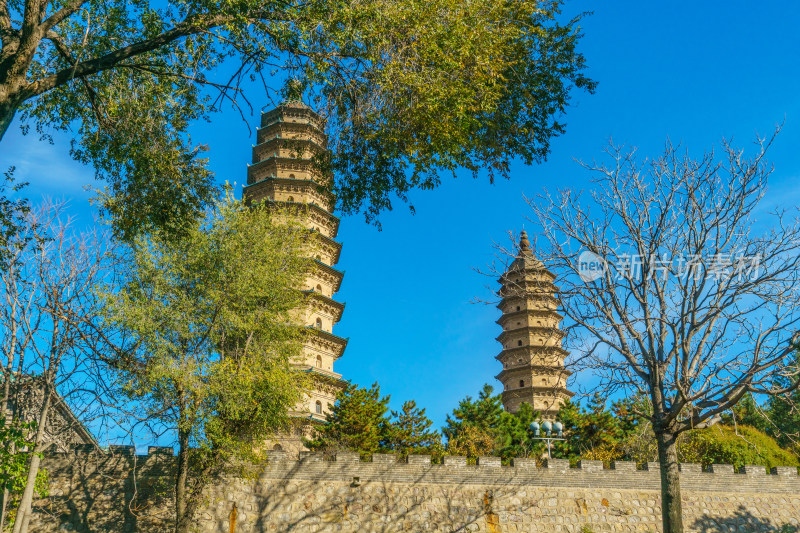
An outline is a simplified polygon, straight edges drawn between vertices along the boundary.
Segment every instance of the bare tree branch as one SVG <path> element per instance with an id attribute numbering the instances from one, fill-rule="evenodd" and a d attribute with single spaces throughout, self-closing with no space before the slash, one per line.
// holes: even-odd
<path id="1" fill-rule="evenodd" d="M 554 195 L 546 192 L 530 202 L 543 238 L 536 255 L 556 274 L 565 318 L 566 347 L 576 354 L 572 364 L 597 373 L 602 378 L 601 393 L 647 394 L 653 410 L 647 415 L 656 435 L 662 469 L 664 531 L 680 532 L 680 497 L 675 440 L 681 432 L 713 424 L 748 393 L 783 394 L 799 387 L 797 354 L 800 338 L 800 224 L 795 213 L 780 211 L 765 215 L 761 206 L 772 169 L 765 156 L 779 129 L 770 137 L 757 139 L 755 155 L 749 157 L 725 139 L 718 154 L 712 151 L 695 160 L 669 141 L 662 156 L 640 163 L 635 151 L 612 145 L 606 151 L 611 163 L 581 164 L 593 174 L 595 189 L 586 197 L 567 190 Z M 592 262 L 601 268 L 591 271 L 584 267 Z"/>

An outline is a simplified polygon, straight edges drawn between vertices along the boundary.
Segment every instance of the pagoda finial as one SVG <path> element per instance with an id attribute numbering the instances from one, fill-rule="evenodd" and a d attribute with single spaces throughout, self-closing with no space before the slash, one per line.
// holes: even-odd
<path id="1" fill-rule="evenodd" d="M 303 101 L 303 96 L 305 85 L 301 79 L 293 78 L 286 82 L 286 84 L 283 90 L 285 97 L 281 105 L 287 105 L 297 107 L 306 107 Z"/>
<path id="2" fill-rule="evenodd" d="M 525 252 L 530 250 L 530 243 L 526 231 L 523 229 L 520 236 L 519 248 L 520 252 Z"/>

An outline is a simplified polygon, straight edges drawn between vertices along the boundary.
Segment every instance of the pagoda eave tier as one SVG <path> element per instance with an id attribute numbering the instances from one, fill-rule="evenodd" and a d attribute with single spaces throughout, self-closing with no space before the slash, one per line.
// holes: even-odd
<path id="1" fill-rule="evenodd" d="M 564 387 L 550 387 L 528 386 L 501 392 L 505 402 L 505 398 L 517 398 L 523 396 L 528 396 L 535 395 L 541 397 L 550 397 L 557 396 L 567 400 L 575 396 L 575 394 Z"/>
<path id="2" fill-rule="evenodd" d="M 279 149 L 286 148 L 286 149 L 298 152 L 299 157 L 306 158 L 302 154 L 299 149 L 306 150 L 314 156 L 324 153 L 324 149 L 317 143 L 312 140 L 306 139 L 296 139 L 280 137 L 272 137 L 252 147 L 252 160 L 251 164 L 256 164 L 274 156 L 274 152 Z"/>
<path id="3" fill-rule="evenodd" d="M 341 357 L 348 343 L 348 339 L 336 335 L 330 332 L 307 325 L 306 329 L 309 333 L 305 344 L 328 351 L 337 358 Z"/>
<path id="4" fill-rule="evenodd" d="M 535 334 L 543 338 L 551 339 L 554 338 L 558 340 L 563 339 L 566 333 L 555 327 L 533 326 L 521 326 L 517 328 L 504 331 L 495 339 L 501 343 L 501 344 L 510 338 L 514 338 L 519 337 L 519 332 L 527 331 Z"/>
<path id="5" fill-rule="evenodd" d="M 316 259 L 312 261 L 311 275 L 319 279 L 323 279 L 332 283 L 333 287 L 333 292 L 338 292 L 340 288 L 345 273 L 334 268 Z"/>
<path id="6" fill-rule="evenodd" d="M 326 236 L 319 231 L 314 231 L 314 238 L 319 242 L 319 246 L 330 251 L 332 251 L 333 263 L 334 264 L 338 263 L 340 256 L 342 248 L 342 244 L 338 242 L 333 239 Z"/>
<path id="7" fill-rule="evenodd" d="M 297 368 L 301 371 L 312 375 L 316 379 L 321 380 L 339 387 L 346 387 L 349 382 L 343 379 L 342 378 L 341 374 L 310 365 L 298 365 Z"/>
<path id="8" fill-rule="evenodd" d="M 269 200 L 269 196 L 268 191 L 279 191 L 296 190 L 300 192 L 308 193 L 317 195 L 320 200 L 324 202 L 328 202 L 331 206 L 335 203 L 335 195 L 323 186 L 312 180 L 273 176 L 264 179 L 255 183 L 249 183 L 243 187 L 245 196 L 247 196 L 250 203 L 255 202 Z M 314 202 L 303 202 L 307 204 L 314 204 Z"/>
<path id="9" fill-rule="evenodd" d="M 310 306 L 314 309 L 326 311 L 327 312 L 334 317 L 334 324 L 340 320 L 345 308 L 345 304 L 337 301 L 313 290 L 301 291 L 305 294 Z"/>
<path id="10" fill-rule="evenodd" d="M 516 295 L 525 296 L 534 296 L 542 294 L 554 294 L 558 293 L 558 288 L 551 283 L 529 282 L 527 283 L 520 282 L 504 285 L 498 292 L 501 297 L 512 297 Z"/>
<path id="11" fill-rule="evenodd" d="M 307 124 L 278 122 L 258 129 L 256 136 L 256 146 L 266 143 L 276 139 L 280 140 L 297 141 L 309 141 L 321 147 L 327 146 L 327 137 L 322 131 Z"/>
<path id="12" fill-rule="evenodd" d="M 512 377 L 521 376 L 526 377 L 530 375 L 532 370 L 538 371 L 538 375 L 556 375 L 566 377 L 572 376 L 573 372 L 564 368 L 556 367 L 545 365 L 521 365 L 523 366 L 509 368 L 502 370 L 495 378 L 501 381 L 508 377 Z"/>
<path id="13" fill-rule="evenodd" d="M 527 355 L 532 353 L 537 354 L 551 354 L 555 353 L 561 356 L 565 357 L 569 355 L 568 351 L 558 346 L 521 346 L 519 347 L 514 347 L 505 349 L 495 356 L 495 359 L 500 360 L 506 357 L 519 356 L 519 354 Z"/>
<path id="14" fill-rule="evenodd" d="M 288 418 L 289 418 L 296 422 L 301 421 L 313 426 L 326 424 L 327 420 L 324 414 L 311 413 L 307 411 L 290 410 L 287 414 Z"/>
<path id="15" fill-rule="evenodd" d="M 502 314 L 496 323 L 502 326 L 506 322 L 529 317 L 546 318 L 555 318 L 558 322 L 562 321 L 564 317 L 561 314 L 554 310 L 546 309 L 548 310 L 522 309 L 519 311 L 513 311 L 508 313 Z"/>
<path id="16" fill-rule="evenodd" d="M 315 162 L 309 159 L 299 159 L 287 157 L 278 157 L 272 156 L 248 166 L 247 171 L 247 184 L 253 184 L 274 177 L 278 177 L 279 173 L 303 172 L 312 177 L 314 183 L 324 184 L 330 182 L 330 177 L 323 175 L 319 170 Z M 282 176 L 287 179 L 295 179 L 290 177 Z"/>
<path id="17" fill-rule="evenodd" d="M 506 305 L 510 303 L 522 303 L 531 300 L 546 301 L 554 304 L 557 306 L 560 302 L 556 297 L 548 294 L 515 294 L 503 296 L 501 300 L 496 307 L 501 310 Z"/>
<path id="18" fill-rule="evenodd" d="M 280 123 L 297 124 L 308 124 L 313 126 L 321 131 L 321 127 L 324 123 L 323 119 L 309 107 L 304 104 L 285 103 L 261 115 L 261 129 L 274 124 Z M 307 119 L 307 122 L 291 122 L 291 119 Z M 289 118 L 290 122 L 282 122 L 281 118 Z"/>
<path id="19" fill-rule="evenodd" d="M 545 282 L 553 282 L 557 276 L 542 266 L 531 265 L 523 267 L 518 264 L 515 267 L 513 262 L 512 267 L 505 273 L 496 280 L 502 285 L 506 284 L 521 276 L 528 274 L 535 274 L 538 276 L 543 276 L 549 279 Z"/>
<path id="20" fill-rule="evenodd" d="M 322 234 L 323 238 L 333 245 L 337 246 L 341 252 L 341 244 L 333 240 L 337 236 L 340 223 L 340 219 L 316 203 L 294 202 L 270 200 L 264 200 L 268 206 L 281 207 L 285 207 L 292 210 L 296 214 L 300 216 L 306 215 L 320 225 L 323 225 L 330 229 L 332 237 L 328 237 Z M 337 262 L 338 260 L 338 252 L 337 254 Z"/>

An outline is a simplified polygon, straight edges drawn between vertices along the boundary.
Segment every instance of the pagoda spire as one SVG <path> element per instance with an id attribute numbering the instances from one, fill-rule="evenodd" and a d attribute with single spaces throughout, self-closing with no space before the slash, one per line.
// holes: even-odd
<path id="1" fill-rule="evenodd" d="M 530 251 L 530 243 L 526 232 L 523 228 L 520 235 L 519 250 L 521 254 L 525 252 Z"/>
<path id="2" fill-rule="evenodd" d="M 558 289 L 553 283 L 555 277 L 533 253 L 527 233 L 523 230 L 520 235 L 517 255 L 507 270 L 499 279 L 501 302 L 497 305 L 502 314 L 497 323 L 504 329 L 497 339 L 502 344 L 502 351 L 495 357 L 503 364 L 503 369 L 496 377 L 503 385 L 502 401 L 506 410 L 515 414 L 523 403 L 528 403 L 545 419 L 554 419 L 561 405 L 574 394 L 566 389 L 566 379 L 572 373 L 564 367 L 564 360 L 569 353 L 560 346 L 564 335 L 559 326 L 563 317 L 558 312 Z"/>

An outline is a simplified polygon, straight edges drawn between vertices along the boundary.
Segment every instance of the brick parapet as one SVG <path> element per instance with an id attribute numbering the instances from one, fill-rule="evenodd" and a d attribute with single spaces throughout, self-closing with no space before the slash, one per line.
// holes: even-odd
<path id="1" fill-rule="evenodd" d="M 356 453 L 341 452 L 332 457 L 320 453 L 304 452 L 297 458 L 289 457 L 287 452 L 270 452 L 261 474 L 262 478 L 328 479 L 334 481 L 347 481 L 354 476 L 367 480 L 396 483 L 511 485 L 566 487 L 600 487 L 612 489 L 636 488 L 646 490 L 657 490 L 661 487 L 658 463 L 650 462 L 642 470 L 633 462 L 615 461 L 607 469 L 601 461 L 582 460 L 573 468 L 567 460 L 553 459 L 538 467 L 533 459 L 515 458 L 510 466 L 502 465 L 497 457 L 480 457 L 473 466 L 462 456 L 445 456 L 443 464 L 433 464 L 429 455 L 412 455 L 404 460 L 393 454 L 375 454 L 366 460 Z M 796 467 L 773 467 L 769 473 L 763 465 L 746 465 L 737 470 L 732 465 L 716 464 L 705 470 L 697 463 L 680 464 L 681 488 L 689 491 L 800 493 L 800 478 Z M 50 454 L 45 457 L 45 464 L 51 476 L 69 476 L 77 469 L 86 472 L 97 470 L 122 472 L 137 468 L 145 475 L 163 475 L 175 465 L 172 448 L 150 447 L 147 455 L 136 455 L 132 447 L 113 446 L 107 453 L 98 453 L 78 448 L 69 453 Z"/>
<path id="2" fill-rule="evenodd" d="M 655 530 L 660 519 L 660 480 L 657 462 L 640 469 L 633 462 L 613 462 L 608 469 L 600 461 L 582 461 L 574 468 L 565 460 L 554 459 L 539 467 L 533 459 L 518 458 L 508 467 L 494 457 L 480 457 L 473 466 L 464 457 L 448 456 L 442 464 L 434 464 L 428 455 L 412 455 L 403 459 L 395 455 L 375 454 L 366 460 L 354 453 L 339 453 L 332 457 L 310 452 L 293 457 L 285 452 L 271 452 L 259 475 L 249 479 L 221 478 L 208 485 L 203 505 L 196 517 L 198 529 L 205 533 L 229 531 L 228 517 L 234 504 L 238 507 L 237 533 L 259 533 L 264 531 L 312 533 L 331 529 L 347 531 L 380 530 L 383 525 L 392 524 L 391 530 L 457 530 L 481 532 L 512 531 L 553 531 L 561 523 L 565 532 L 579 532 L 584 523 L 597 533 Z M 50 497 L 36 502 L 33 530 L 108 531 L 164 533 L 171 530 L 175 458 L 169 448 L 150 448 L 147 455 L 137 455 L 130 447 L 113 447 L 106 453 L 90 453 L 82 449 L 46 456 L 43 464 L 50 474 Z M 708 531 L 709 524 L 722 523 L 754 531 L 768 530 L 763 526 L 800 525 L 800 478 L 795 467 L 775 467 L 769 475 L 764 467 L 747 466 L 737 471 L 730 465 L 714 465 L 705 472 L 699 465 L 683 464 L 681 470 L 685 522 L 692 525 L 686 532 Z"/>
<path id="3" fill-rule="evenodd" d="M 639 470 L 633 462 L 616 462 L 606 469 L 601 461 L 582 461 L 575 467 L 570 467 L 569 461 L 553 459 L 541 468 L 531 459 L 515 459 L 512 466 L 501 466 L 497 458 L 479 458 L 476 465 L 468 465 L 465 456 L 446 456 L 443 464 L 432 464 L 429 456 L 410 456 L 408 462 L 399 462 L 395 456 L 380 456 L 379 461 L 362 461 L 357 454 L 338 454 L 331 460 L 320 454 L 308 453 L 302 461 L 293 460 L 282 454 L 275 456 L 264 468 L 262 478 L 283 478 L 287 476 L 303 480 L 320 479 L 347 481 L 356 475 L 363 482 L 371 480 L 387 483 L 463 484 L 470 485 L 505 485 L 625 489 L 660 490 L 660 474 L 656 463 L 648 463 L 648 469 Z M 800 478 L 795 467 L 782 467 L 774 469 L 772 474 L 767 474 L 764 466 L 746 466 L 736 473 L 731 465 L 714 465 L 713 470 L 704 471 L 699 464 L 688 463 L 681 465 L 682 488 L 690 491 L 800 493 Z"/>

